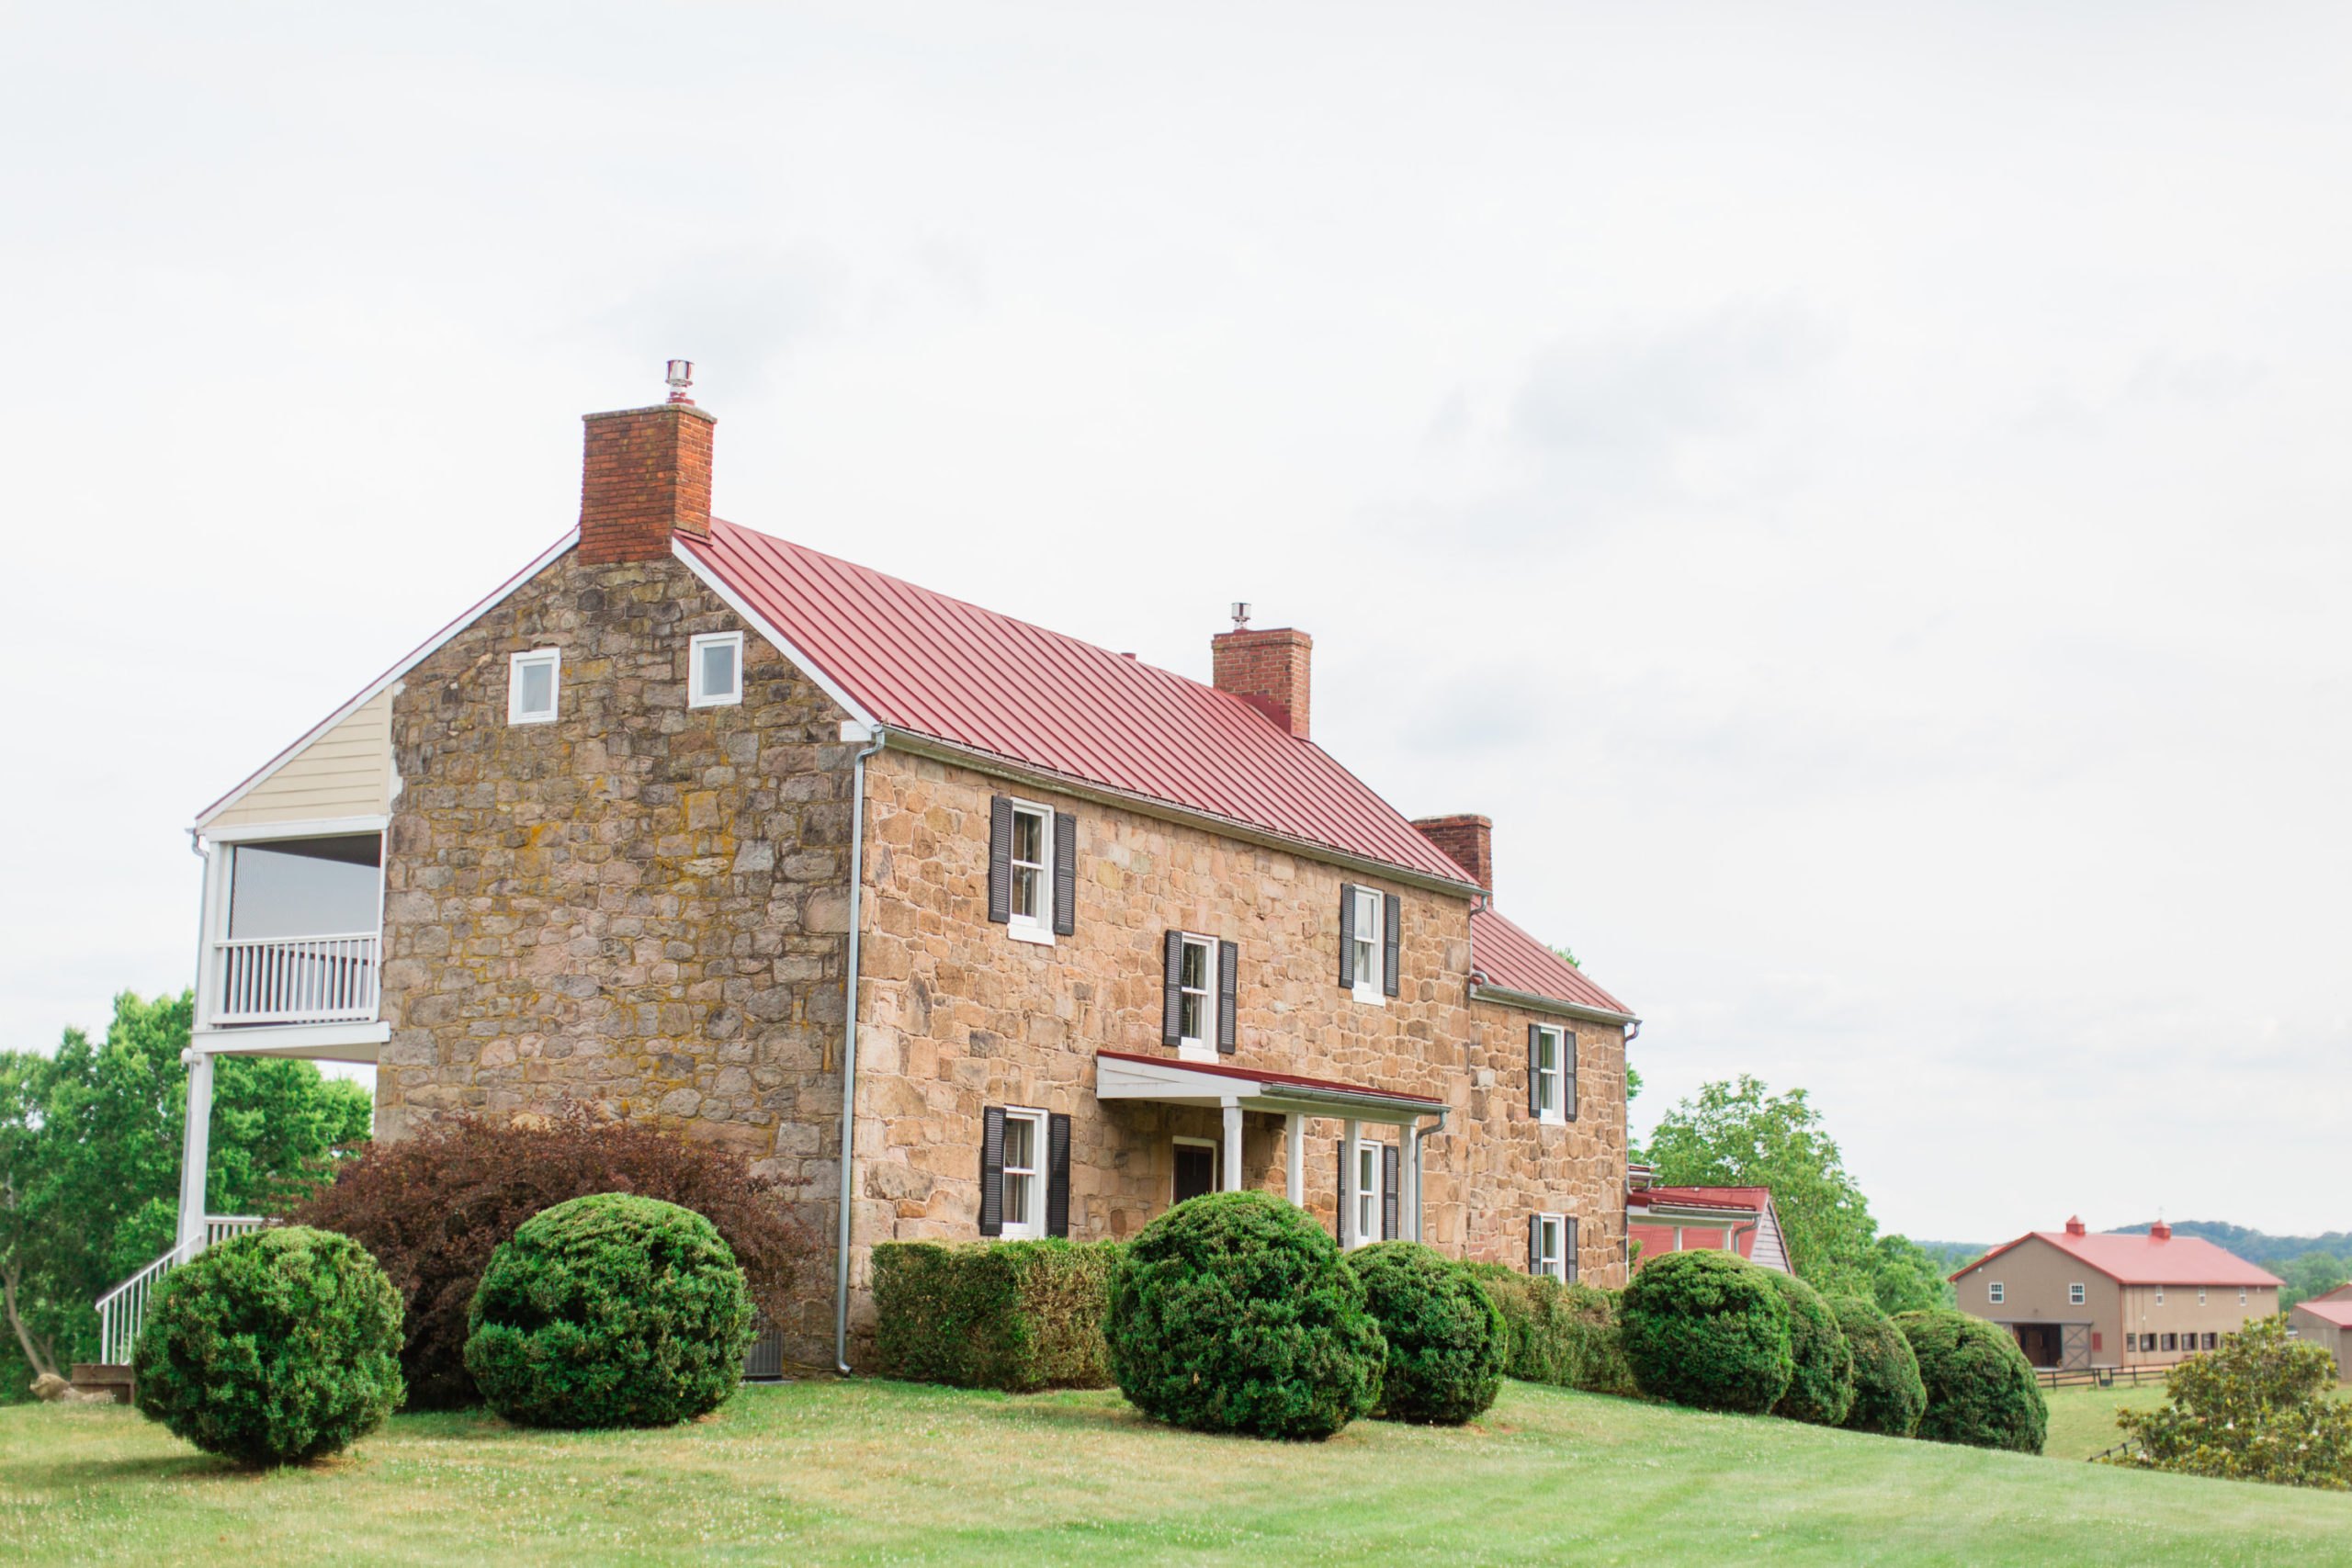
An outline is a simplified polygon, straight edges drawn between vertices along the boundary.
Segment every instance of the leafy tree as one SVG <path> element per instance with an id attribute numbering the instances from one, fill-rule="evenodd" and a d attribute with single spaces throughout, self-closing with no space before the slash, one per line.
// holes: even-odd
<path id="1" fill-rule="evenodd" d="M 2279 1312 L 2284 1314 L 2300 1303 L 2322 1296 L 2352 1280 L 2352 1266 L 2343 1258 L 2329 1252 L 2312 1249 L 2275 1269 L 2285 1282 L 2279 1293 Z"/>
<path id="2" fill-rule="evenodd" d="M 2153 1411 L 2120 1411 L 2118 1425 L 2139 1443 L 2133 1450 L 2109 1462 L 2209 1476 L 2339 1490 L 2352 1487 L 2352 1405 L 2334 1397 L 2337 1373 L 2333 1355 L 2323 1347 L 2290 1341 L 2284 1318 L 2272 1315 L 2226 1337 L 2219 1349 L 2182 1360 L 2168 1375 L 2166 1405 Z"/>
<path id="3" fill-rule="evenodd" d="M 1918 1244 L 1896 1233 L 1876 1237 L 1870 1255 L 1871 1296 L 1887 1314 L 1956 1306 L 1956 1293 L 1939 1260 Z"/>
<path id="4" fill-rule="evenodd" d="M 115 998 L 113 1020 L 102 1042 L 68 1028 L 54 1055 L 0 1051 L 0 1298 L 8 1331 L 0 1344 L 0 1398 L 20 1398 L 30 1376 L 96 1356 L 96 1297 L 166 1250 L 174 1236 L 187 1072 L 180 1055 L 190 1041 L 191 995 L 145 999 L 127 991 Z M 315 1177 L 334 1148 L 368 1138 L 373 1110 L 367 1091 L 347 1080 L 326 1080 L 311 1062 L 225 1056 L 217 1061 L 206 1206 L 214 1213 L 274 1213 Z"/>
<path id="5" fill-rule="evenodd" d="M 1743 1074 L 1736 1083 L 1712 1082 L 1665 1115 L 1649 1139 L 1648 1156 L 1660 1185 L 1770 1187 L 1794 1271 L 1824 1293 L 1875 1296 L 1875 1229 L 1864 1196 L 1843 1168 L 1840 1152 L 1802 1088 L 1774 1097 L 1759 1080 Z"/>

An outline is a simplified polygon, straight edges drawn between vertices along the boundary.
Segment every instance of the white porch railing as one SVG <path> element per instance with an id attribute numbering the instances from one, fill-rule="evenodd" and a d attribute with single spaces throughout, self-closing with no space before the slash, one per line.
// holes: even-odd
<path id="1" fill-rule="evenodd" d="M 204 1220 L 203 1243 L 184 1257 L 176 1247 L 98 1299 L 95 1308 L 101 1319 L 100 1363 L 109 1365 L 127 1365 L 155 1285 L 173 1269 L 205 1247 L 227 1237 L 264 1227 L 268 1223 L 260 1216 L 207 1215 Z"/>
<path id="2" fill-rule="evenodd" d="M 373 1021 L 379 1013 L 379 933 L 368 931 L 287 938 L 227 939 L 214 942 L 215 980 L 209 1021 L 212 1025 Z"/>

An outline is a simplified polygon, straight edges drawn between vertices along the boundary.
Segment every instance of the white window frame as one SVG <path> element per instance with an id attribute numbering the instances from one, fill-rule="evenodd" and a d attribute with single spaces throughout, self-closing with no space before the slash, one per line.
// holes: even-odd
<path id="1" fill-rule="evenodd" d="M 689 641 L 688 708 L 740 705 L 743 699 L 743 633 L 734 632 L 695 635 Z M 727 692 L 713 694 L 703 691 L 704 649 L 716 646 L 729 646 L 733 649 L 732 688 Z"/>
<path id="2" fill-rule="evenodd" d="M 1538 1273 L 1566 1283 L 1567 1280 L 1565 1253 L 1566 1217 L 1563 1213 L 1538 1213 Z"/>
<path id="3" fill-rule="evenodd" d="M 2154 1288 L 2154 1305 L 2162 1306 L 2165 1303 L 2164 1289 L 2161 1285 Z"/>
<path id="4" fill-rule="evenodd" d="M 2069 1305 L 2086 1305 L 2086 1286 L 2080 1282 L 2071 1282 L 2069 1286 Z"/>
<path id="5" fill-rule="evenodd" d="M 1385 899 L 1380 889 L 1357 884 L 1351 892 L 1357 905 L 1352 924 L 1357 951 L 1353 964 L 1352 998 L 1359 1002 L 1385 1008 Z"/>
<path id="6" fill-rule="evenodd" d="M 1047 1177 L 1047 1113 L 1042 1109 L 1005 1107 L 1005 1156 L 999 1172 L 1001 1206 L 1002 1213 L 1001 1239 L 1039 1239 L 1045 1235 L 1045 1200 Z M 1030 1164 L 1016 1168 L 1010 1157 L 1012 1146 L 1012 1131 L 1016 1122 L 1029 1127 Z M 1012 1201 L 1014 1175 L 1024 1177 L 1023 1213 L 1016 1217 Z"/>
<path id="7" fill-rule="evenodd" d="M 1213 1164 L 1213 1177 L 1212 1192 L 1224 1190 L 1224 1168 L 1221 1155 L 1221 1145 L 1218 1140 L 1184 1135 L 1178 1135 L 1171 1138 L 1172 1145 L 1204 1147 L 1210 1151 Z M 1170 1201 L 1174 1201 L 1173 1173 L 1171 1169 Z"/>
<path id="8" fill-rule="evenodd" d="M 510 655 L 508 719 L 509 726 L 556 722 L 560 714 L 560 649 L 553 648 L 544 648 Z M 549 670 L 549 705 L 544 713 L 529 713 L 522 706 L 524 669 L 543 664 Z"/>
<path id="9" fill-rule="evenodd" d="M 1356 1205 L 1354 1247 L 1363 1247 L 1381 1239 L 1383 1200 L 1382 1176 L 1385 1163 L 1381 1151 L 1385 1145 L 1375 1140 L 1360 1137 L 1354 1146 L 1355 1181 L 1351 1184 L 1351 1201 Z"/>
<path id="10" fill-rule="evenodd" d="M 1191 932 L 1179 932 L 1182 952 L 1180 955 L 1180 1034 L 1178 1051 L 1179 1059 L 1215 1062 L 1218 1055 L 1216 1042 L 1218 996 L 1217 987 L 1218 940 Z M 1198 988 L 1181 984 L 1182 958 L 1195 951 L 1201 953 L 1202 986 Z M 1182 1028 L 1183 1003 L 1198 996 L 1197 1033 L 1184 1032 Z"/>
<path id="11" fill-rule="evenodd" d="M 2247 1304 L 2247 1291 L 2244 1288 L 2240 1288 L 2238 1294 L 2238 1303 L 2242 1306 Z"/>
<path id="12" fill-rule="evenodd" d="M 2005 1294 L 2005 1283 L 2000 1281 L 1987 1281 L 1987 1299 L 1989 1304 L 2006 1304 Z"/>
<path id="13" fill-rule="evenodd" d="M 2207 1289 L 2200 1287 L 2198 1291 L 2198 1304 L 2201 1307 L 2207 1304 Z"/>
<path id="14" fill-rule="evenodd" d="M 1008 933 L 1012 939 L 1050 946 L 1055 945 L 1053 924 L 1053 885 L 1055 815 L 1053 807 L 1015 798 L 1012 803 L 1012 842 L 1007 851 L 1012 862 Z M 1033 817 L 1039 821 L 1039 862 L 1030 862 L 1016 858 L 1022 817 Z M 1036 874 L 1036 915 L 1024 917 L 1019 910 L 1022 873 L 1033 869 Z"/>
<path id="15" fill-rule="evenodd" d="M 1566 1120 L 1565 1105 L 1566 1061 L 1571 1037 L 1562 1027 L 1535 1024 L 1538 1040 L 1537 1098 L 1541 1109 L 1538 1117 L 1540 1123 L 1564 1125 Z M 1553 1066 L 1547 1070 L 1540 1066 L 1544 1047 L 1547 1043 L 1553 1053 Z"/>

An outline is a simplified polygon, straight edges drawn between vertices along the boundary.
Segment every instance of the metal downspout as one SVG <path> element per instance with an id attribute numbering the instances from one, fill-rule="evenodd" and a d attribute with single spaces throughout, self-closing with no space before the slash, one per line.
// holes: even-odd
<path id="1" fill-rule="evenodd" d="M 876 729 L 871 736 L 872 744 L 856 754 L 854 763 L 853 834 L 846 964 L 842 1122 L 839 1142 L 840 1184 L 836 1293 L 836 1362 L 838 1373 L 848 1375 L 852 1371 L 846 1359 L 852 1231 L 853 1159 L 857 1052 L 857 1019 L 861 931 L 864 787 L 866 761 L 885 749 L 888 733 Z"/>
<path id="2" fill-rule="evenodd" d="M 1413 1124 L 1412 1151 L 1413 1159 L 1412 1186 L 1414 1203 L 1414 1226 L 1412 1239 L 1418 1242 L 1426 1242 L 1425 1228 L 1427 1206 L 1424 1186 L 1424 1151 L 1427 1137 L 1442 1134 L 1446 1126 L 1449 1108 L 1435 1111 L 1436 1126 L 1424 1130 L 1418 1117 Z"/>

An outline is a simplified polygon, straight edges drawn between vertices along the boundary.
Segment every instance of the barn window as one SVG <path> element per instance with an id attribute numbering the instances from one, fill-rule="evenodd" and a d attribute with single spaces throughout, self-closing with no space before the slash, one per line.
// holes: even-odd
<path id="1" fill-rule="evenodd" d="M 2086 1287 L 2084 1283 L 2075 1282 L 2069 1285 L 2069 1303 L 2075 1305 L 2086 1304 Z"/>
<path id="2" fill-rule="evenodd" d="M 2003 1282 L 1992 1281 L 1987 1286 L 1987 1300 L 1992 1304 L 2003 1304 L 2005 1301 L 2005 1286 Z"/>

